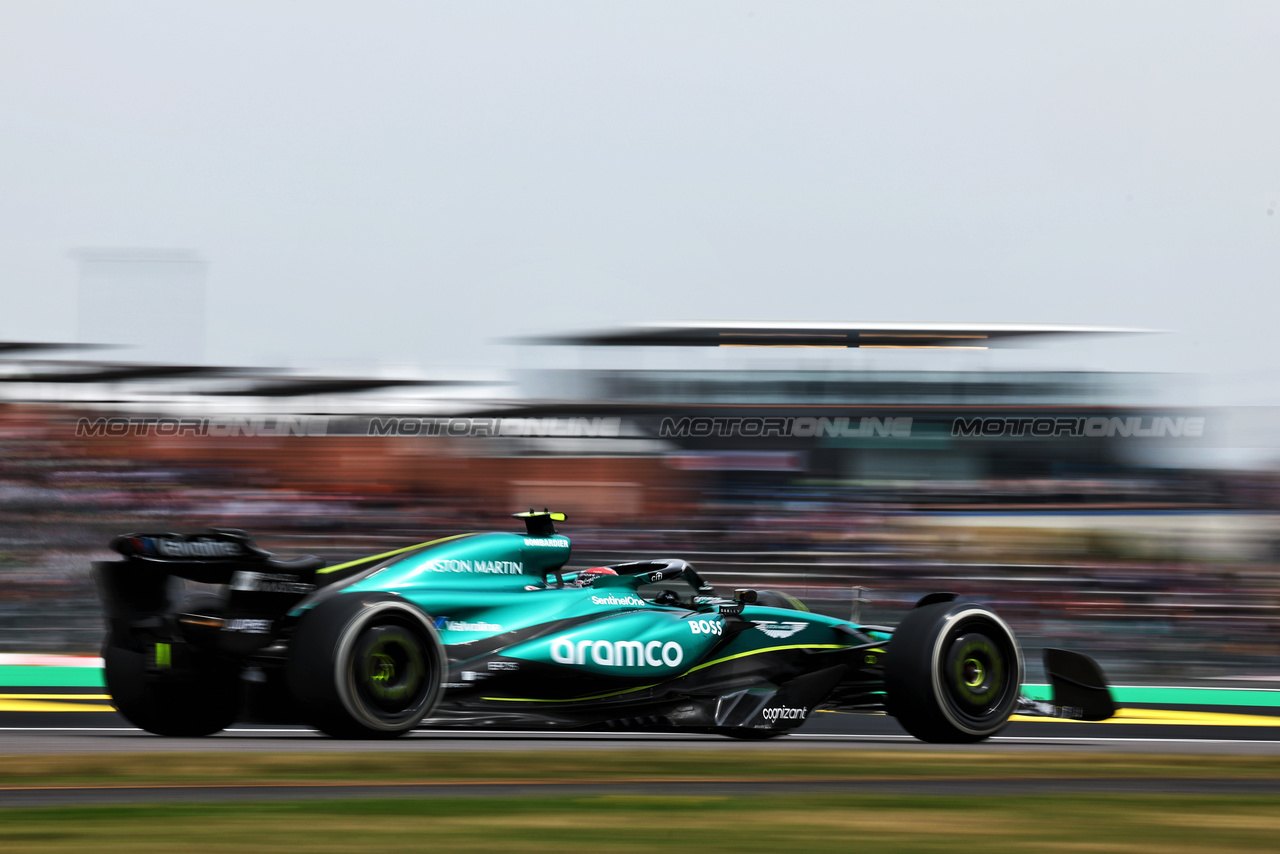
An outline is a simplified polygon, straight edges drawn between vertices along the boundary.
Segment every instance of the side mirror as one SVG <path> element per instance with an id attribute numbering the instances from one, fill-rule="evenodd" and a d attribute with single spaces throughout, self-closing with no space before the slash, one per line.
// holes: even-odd
<path id="1" fill-rule="evenodd" d="M 752 589 L 736 589 L 734 593 L 734 601 L 744 605 L 757 603 L 758 597 L 757 591 Z"/>

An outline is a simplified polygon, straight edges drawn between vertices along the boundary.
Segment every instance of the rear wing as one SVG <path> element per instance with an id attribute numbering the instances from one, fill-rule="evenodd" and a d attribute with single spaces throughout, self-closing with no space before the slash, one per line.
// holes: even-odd
<path id="1" fill-rule="evenodd" d="M 110 548 L 129 560 L 152 565 L 159 570 L 162 564 L 164 574 L 175 575 L 204 583 L 228 583 L 231 574 L 241 566 L 256 566 L 271 560 L 273 556 L 256 545 L 248 533 L 238 529 L 211 529 L 208 533 L 190 534 L 168 533 L 136 533 L 119 536 L 111 541 Z"/>
<path id="2" fill-rule="evenodd" d="M 94 562 L 94 573 L 109 625 L 116 636 L 125 637 L 137 631 L 155 629 L 174 616 L 182 622 L 175 599 L 178 592 L 169 580 L 175 577 L 226 588 L 226 615 L 218 622 L 219 647 L 232 652 L 248 652 L 268 643 L 278 622 L 299 600 L 317 588 L 315 573 L 325 562 L 318 557 L 279 558 L 257 546 L 247 532 L 236 529 L 213 529 L 206 534 L 140 533 L 117 536 L 110 544 L 123 560 Z"/>

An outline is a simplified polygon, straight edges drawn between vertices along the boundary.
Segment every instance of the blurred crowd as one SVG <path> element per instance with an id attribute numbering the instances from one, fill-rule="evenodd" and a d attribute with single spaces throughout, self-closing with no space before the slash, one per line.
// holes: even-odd
<path id="1" fill-rule="evenodd" d="M 563 531 L 574 539 L 574 566 L 586 566 L 661 555 L 688 558 L 714 585 L 786 589 L 820 611 L 891 626 L 925 593 L 944 589 L 996 606 L 1028 647 L 1063 646 L 1092 653 L 1117 680 L 1157 682 L 1175 678 L 1280 677 L 1280 534 L 1273 532 L 1280 482 L 1268 474 L 1198 474 L 1183 471 L 1102 478 L 801 485 L 703 473 L 696 479 L 624 484 L 647 494 L 639 510 L 605 513 L 577 507 Z M 135 454 L 82 442 L 38 413 L 0 412 L 0 651 L 96 651 L 103 629 L 89 564 L 112 556 L 105 546 L 114 535 L 132 531 L 197 530 L 213 526 L 246 528 L 272 552 L 318 554 L 337 561 L 461 531 L 516 528 L 500 489 L 461 489 L 424 481 L 419 488 L 304 488 L 254 457 Z M 1028 679 L 1039 676 L 1034 653 L 1028 663 Z M 557 483 L 557 495 L 572 495 L 572 484 Z M 272 452 L 287 455 L 291 439 Z"/>

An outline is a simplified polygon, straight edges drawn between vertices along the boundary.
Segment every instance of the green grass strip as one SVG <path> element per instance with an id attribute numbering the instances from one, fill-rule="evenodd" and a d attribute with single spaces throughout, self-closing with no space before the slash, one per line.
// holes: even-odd
<path id="1" fill-rule="evenodd" d="M 980 762 L 958 757 L 954 752 L 938 750 L 892 751 L 856 747 L 845 749 L 745 750 L 651 749 L 572 751 L 421 751 L 407 748 L 391 752 L 329 753 L 234 753 L 217 751 L 186 753 L 13 754 L 0 763 L 0 787 L 103 785 L 237 785 L 241 784 L 442 782 L 455 781 L 530 782 L 552 781 L 587 782 L 631 781 L 908 779 L 1221 778 L 1280 779 L 1280 755 L 1113 753 L 1080 755 L 1061 752 L 983 753 Z"/>
<path id="2" fill-rule="evenodd" d="M 974 797 L 795 795 L 731 798 L 710 791 L 704 796 L 600 796 L 567 798 L 388 799 L 151 806 L 117 806 L 4 810 L 0 819 L 0 849 L 9 854 L 92 851 L 96 854 L 163 852 L 348 852 L 352 851 L 543 852 L 771 852 L 811 851 L 924 852 L 1127 852 L 1168 854 L 1273 851 L 1280 834 L 1280 797 L 1083 795 Z"/>

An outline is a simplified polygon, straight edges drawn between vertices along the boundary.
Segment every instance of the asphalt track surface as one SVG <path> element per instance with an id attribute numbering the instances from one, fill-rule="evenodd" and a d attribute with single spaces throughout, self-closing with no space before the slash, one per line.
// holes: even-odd
<path id="1" fill-rule="evenodd" d="M 1123 708 L 1113 721 L 1097 723 L 1015 718 L 1001 734 L 978 745 L 932 745 L 919 742 L 904 732 L 893 718 L 880 714 L 818 713 L 792 734 L 765 741 L 744 741 L 717 736 L 696 734 L 539 732 L 484 729 L 422 729 L 392 741 L 347 741 L 328 738 L 303 726 L 238 724 L 215 736 L 204 738 L 163 738 L 137 730 L 111 708 L 106 695 L 85 689 L 0 687 L 0 754 L 33 754 L 233 751 L 294 753 L 371 751 L 582 750 L 686 746 L 700 749 L 769 750 L 870 747 L 899 750 L 952 750 L 963 752 L 1046 750 L 1124 752 L 1280 754 L 1280 718 L 1275 709 L 1219 708 L 1214 710 Z"/>
<path id="2" fill-rule="evenodd" d="M 1280 716 L 1257 714 L 1258 709 L 1230 711 L 1126 709 L 1117 722 L 1087 723 L 1046 720 L 1015 720 L 999 735 L 979 745 L 931 745 L 916 741 L 885 715 L 819 713 L 792 734 L 765 741 L 743 741 L 707 735 L 525 732 L 494 730 L 419 730 L 394 741 L 344 741 L 327 738 L 304 727 L 239 724 L 218 735 L 199 739 L 160 738 L 135 729 L 108 707 L 104 696 L 76 690 L 4 688 L 10 709 L 27 703 L 31 711 L 0 711 L 0 755 L 230 751 L 237 752 L 294 753 L 404 751 L 588 751 L 606 749 L 671 749 L 775 751 L 801 749 L 950 751 L 960 764 L 994 753 L 1046 751 L 1085 753 L 1152 753 L 1280 755 Z M 609 794 L 662 795 L 758 795 L 782 793 L 892 793 L 930 795 L 977 795 L 1087 793 L 1280 794 L 1279 779 L 858 780 L 818 781 L 686 781 L 609 783 Z M 588 782 L 514 783 L 495 781 L 474 783 L 265 785 L 154 787 L 143 786 L 60 788 L 20 787 L 0 789 L 0 807 L 88 804 L 247 801 L 380 797 L 599 796 L 599 785 Z"/>

